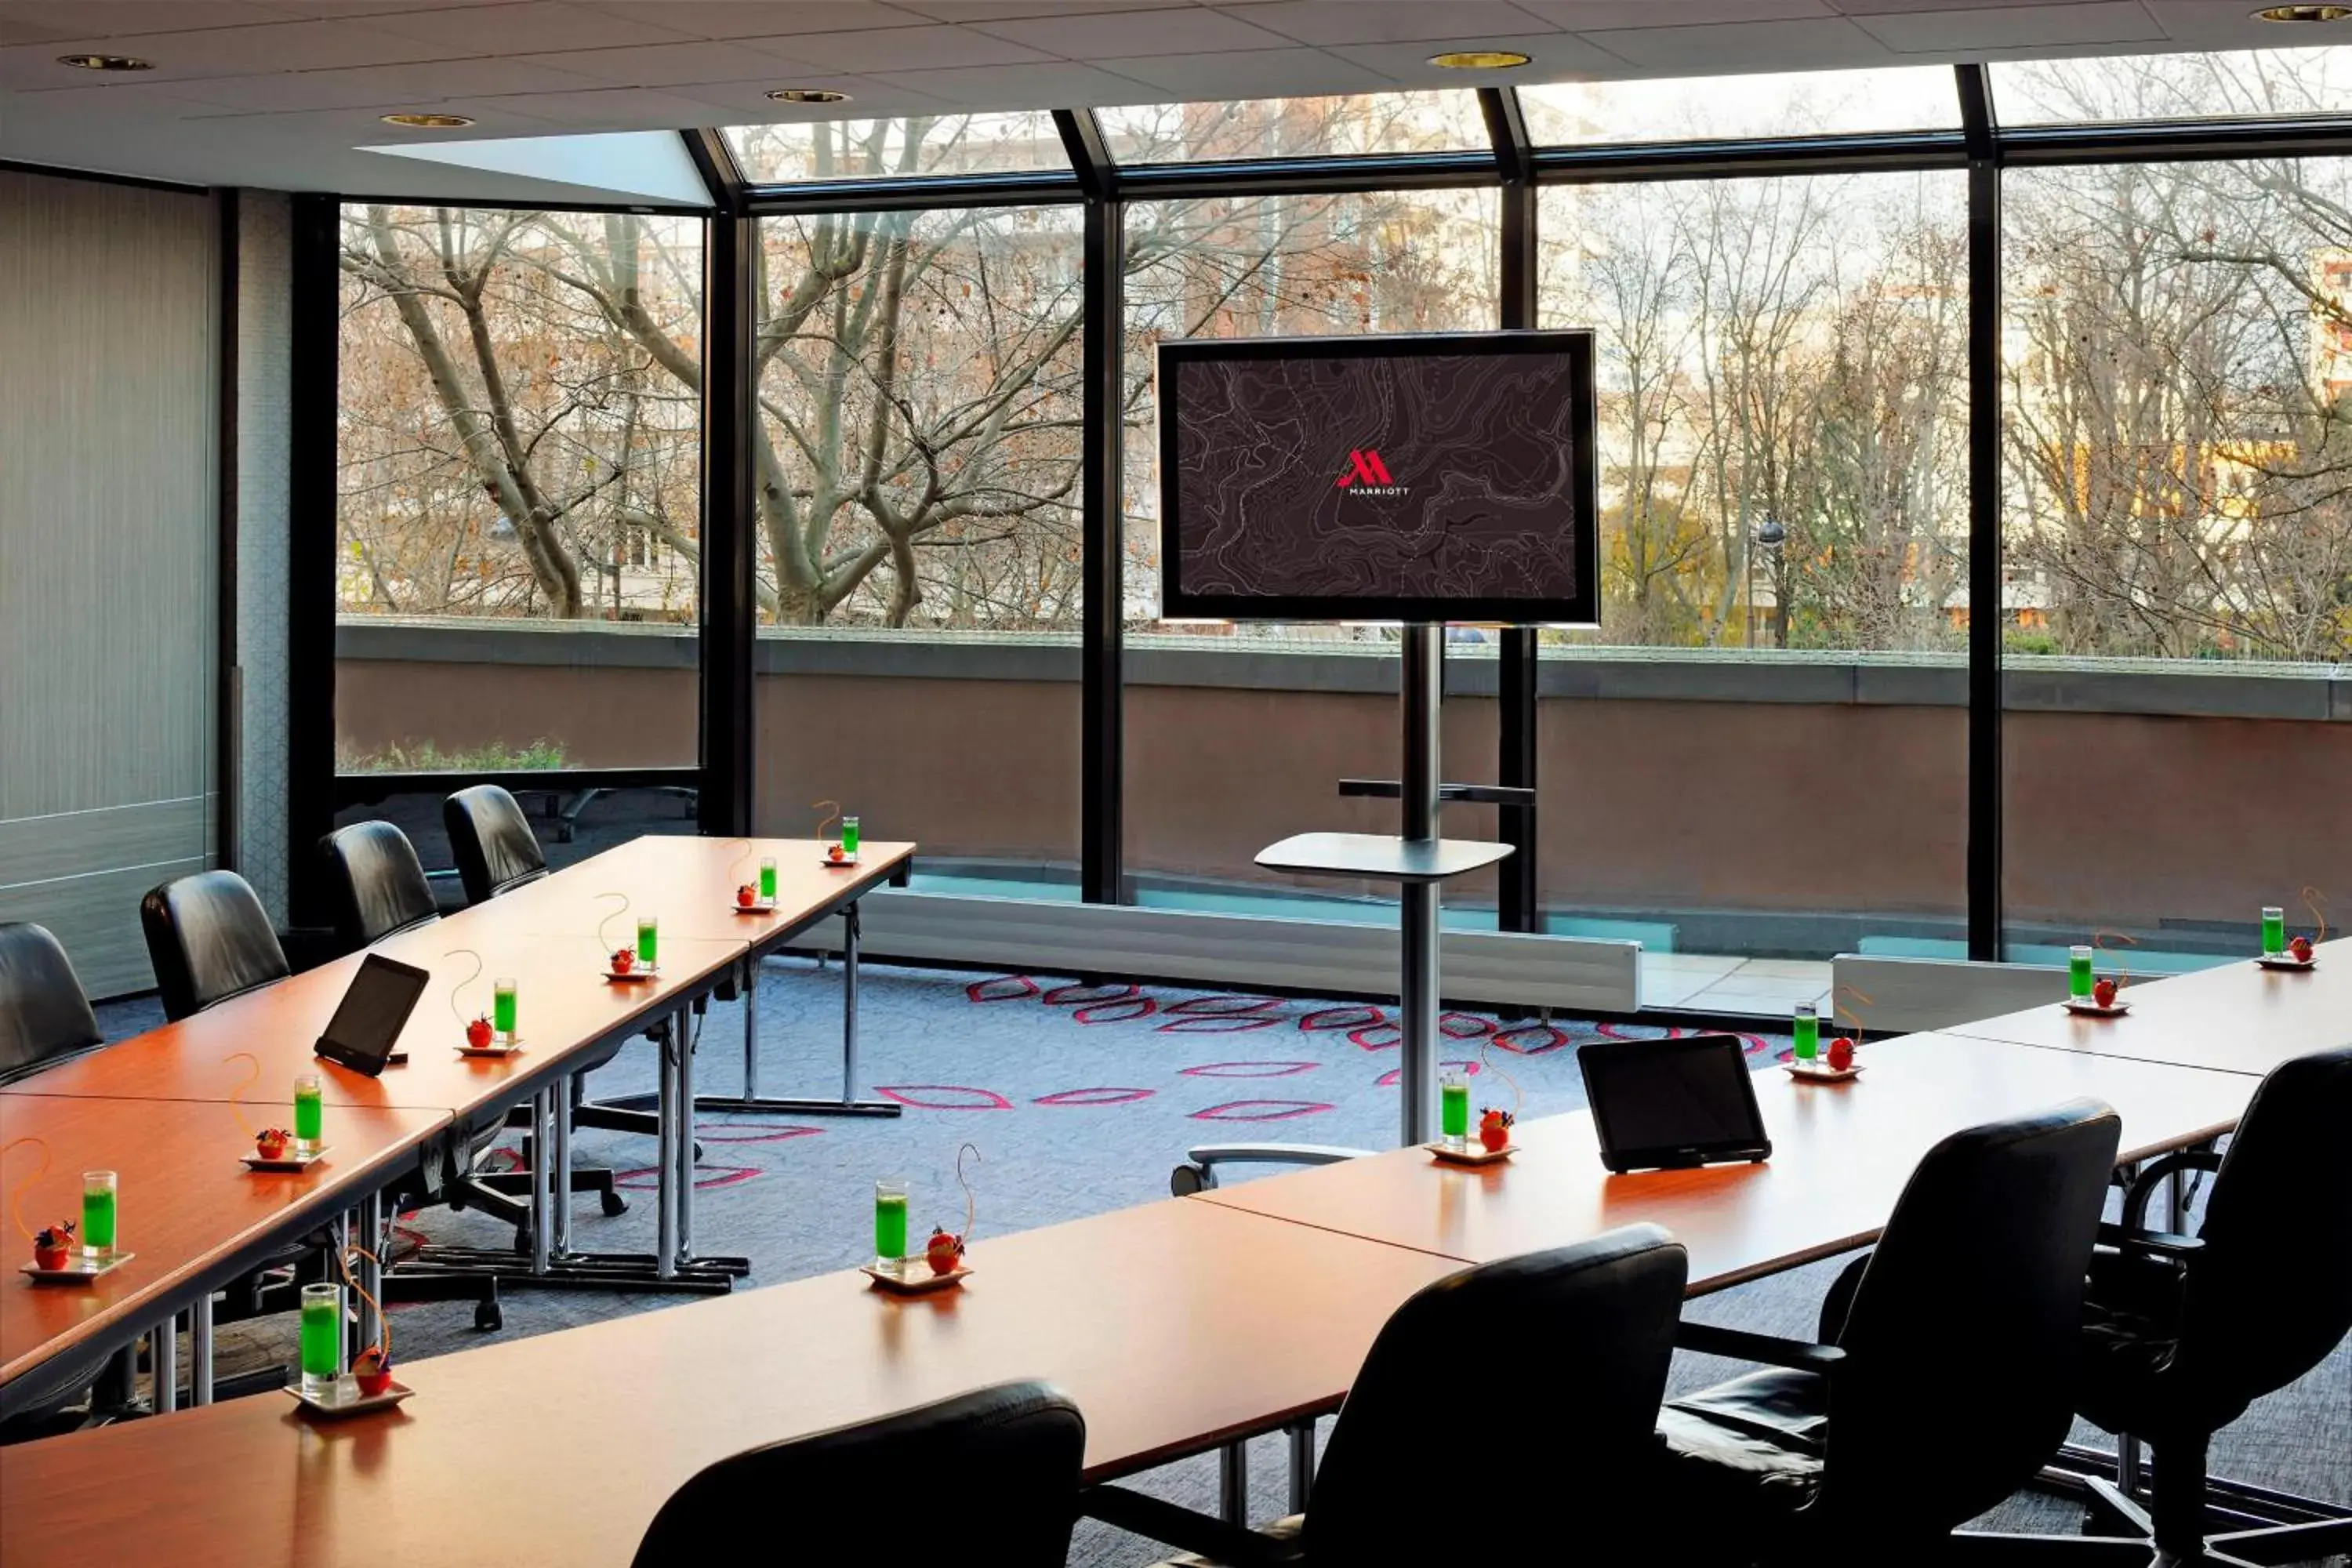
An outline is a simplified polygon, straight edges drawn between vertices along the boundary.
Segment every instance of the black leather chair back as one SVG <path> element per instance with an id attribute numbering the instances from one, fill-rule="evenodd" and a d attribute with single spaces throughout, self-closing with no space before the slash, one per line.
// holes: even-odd
<path id="1" fill-rule="evenodd" d="M 2187 1403 L 2190 1420 L 2217 1426 L 2233 1419 L 2253 1400 L 2285 1386 L 2315 1367 L 2352 1331 L 2352 1164 L 2346 1163 L 2346 1138 L 2352 1130 L 2352 1047 L 2300 1057 L 2274 1068 L 2256 1092 L 2213 1179 L 2200 1235 L 2203 1249 L 2189 1260 L 2183 1290 L 2180 1342 L 2167 1373 L 2168 1404 Z"/>
<path id="2" fill-rule="evenodd" d="M 549 873 L 542 851 L 518 801 L 506 789 L 492 784 L 472 786 L 451 795 L 444 803 L 444 821 L 468 904 L 479 904 L 511 889 L 541 879 Z"/>
<path id="3" fill-rule="evenodd" d="M 1823 1327 L 1849 1359 L 1832 1379 L 1824 1501 L 1848 1521 L 1866 1520 L 1885 1507 L 1906 1528 L 1930 1526 L 1940 1535 L 1990 1508 L 2032 1479 L 2063 1443 L 2072 1418 L 2084 1281 L 2118 1150 L 2121 1121 L 2109 1107 L 2082 1099 L 2032 1116 L 1977 1127 L 1946 1137 L 1920 1161 L 1843 1309 L 1842 1323 Z M 1932 1433 L 1933 1463 L 1920 1464 L 1920 1436 Z"/>
<path id="4" fill-rule="evenodd" d="M 268 915 L 249 885 L 233 871 L 211 870 L 181 878 L 151 889 L 142 900 L 142 925 L 166 1016 L 173 1020 L 184 1018 L 236 994 L 286 977 L 291 971 Z"/>
<path id="5" fill-rule="evenodd" d="M 369 821 L 340 828 L 322 840 L 336 933 L 345 948 L 356 950 L 398 932 L 437 921 L 438 910 L 432 889 L 412 844 L 399 828 L 389 822 Z"/>
<path id="6" fill-rule="evenodd" d="M 1308 1561 L 1337 1563 L 1438 1563 L 1468 1555 L 1501 1563 L 1562 1561 L 1562 1542 L 1585 1536 L 1594 1518 L 1641 1518 L 1640 1489 L 1658 1453 L 1655 1429 L 1688 1269 L 1685 1249 L 1654 1225 L 1618 1229 L 1582 1244 L 1498 1261 L 1457 1274 L 1421 1290 L 1395 1311 L 1380 1333 L 1331 1431 L 1312 1489 L 1304 1525 Z M 1453 1433 L 1460 1438 L 1463 1463 L 1449 1471 L 1430 1467 Z"/>
<path id="7" fill-rule="evenodd" d="M 0 1078 L 22 1071 L 48 1058 L 103 1043 L 101 1034 L 69 958 L 53 934 L 39 924 L 0 921 Z"/>
<path id="8" fill-rule="evenodd" d="M 639 1545 L 633 1568 L 697 1568 L 733 1561 L 850 1563 L 911 1554 L 1003 1568 L 1062 1568 L 1068 1552 L 1085 1440 L 1084 1419 L 1066 1396 L 1043 1383 L 1013 1383 L 976 1391 L 876 1421 L 759 1447 L 717 1461 L 690 1479 L 664 1504 Z M 937 1510 L 941 1545 L 926 1549 L 922 1523 L 927 1510 Z M 769 1543 L 746 1557 L 748 1543 Z"/>

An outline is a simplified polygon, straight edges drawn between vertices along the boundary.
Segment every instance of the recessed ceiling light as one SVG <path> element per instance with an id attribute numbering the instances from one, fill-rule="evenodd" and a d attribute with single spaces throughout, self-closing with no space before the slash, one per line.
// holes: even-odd
<path id="1" fill-rule="evenodd" d="M 2252 14 L 2256 19 L 2274 23 L 2325 23 L 2340 21 L 2352 16 L 2352 5 L 2319 4 L 2273 5 L 2258 9 Z"/>
<path id="2" fill-rule="evenodd" d="M 477 123 L 472 118 L 457 114 L 429 112 L 400 112 L 384 114 L 380 117 L 384 123 L 405 128 L 436 129 L 455 129 L 469 127 Z"/>
<path id="3" fill-rule="evenodd" d="M 850 93 L 835 89 L 812 88 L 780 88 L 767 91 L 765 96 L 774 101 L 793 104 L 833 104 L 849 101 Z"/>
<path id="4" fill-rule="evenodd" d="M 135 57 L 99 54 L 70 54 L 58 57 L 58 63 L 72 68 L 97 71 L 118 72 L 143 71 L 154 68 L 151 61 Z"/>
<path id="5" fill-rule="evenodd" d="M 1520 51 L 1501 49 L 1475 49 L 1442 52 L 1429 57 L 1429 63 L 1439 68 L 1464 69 L 1497 69 L 1517 68 L 1529 64 L 1532 57 Z"/>

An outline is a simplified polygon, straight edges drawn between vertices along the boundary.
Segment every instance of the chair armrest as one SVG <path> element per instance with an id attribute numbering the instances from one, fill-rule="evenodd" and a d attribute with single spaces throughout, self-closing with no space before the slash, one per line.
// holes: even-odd
<path id="1" fill-rule="evenodd" d="M 1278 1541 L 1148 1495 L 1107 1484 L 1087 1489 L 1079 1493 L 1078 1512 L 1123 1530 L 1197 1554 L 1231 1568 L 1279 1568 L 1303 1561 L 1303 1546 L 1297 1541 Z"/>
<path id="2" fill-rule="evenodd" d="M 2165 1155 L 2143 1166 L 2126 1189 L 2121 1211 L 2124 1227 L 2133 1231 L 2143 1231 L 2146 1209 L 2158 1184 L 2177 1173 L 2187 1171 L 2218 1173 L 2223 1157 L 2212 1150 L 2189 1149 Z"/>
<path id="3" fill-rule="evenodd" d="M 2099 1245 L 2127 1252 L 2137 1252 L 2182 1261 L 2202 1249 L 2200 1238 L 2169 1233 L 2142 1231 L 2103 1221 L 2099 1226 L 2096 1239 Z"/>
<path id="4" fill-rule="evenodd" d="M 1836 1347 L 1684 1321 L 1677 1325 L 1675 1338 L 1676 1348 L 1743 1361 L 1824 1374 L 1832 1373 L 1846 1358 L 1843 1351 Z"/>

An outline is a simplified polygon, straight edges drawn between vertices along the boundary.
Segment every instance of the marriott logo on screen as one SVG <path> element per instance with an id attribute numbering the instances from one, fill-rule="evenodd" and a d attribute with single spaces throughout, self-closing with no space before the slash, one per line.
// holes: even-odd
<path id="1" fill-rule="evenodd" d="M 1349 468 L 1337 479 L 1335 488 L 1356 490 L 1360 495 L 1395 496 L 1408 493 L 1410 487 L 1395 483 L 1380 452 L 1376 449 L 1350 449 Z"/>

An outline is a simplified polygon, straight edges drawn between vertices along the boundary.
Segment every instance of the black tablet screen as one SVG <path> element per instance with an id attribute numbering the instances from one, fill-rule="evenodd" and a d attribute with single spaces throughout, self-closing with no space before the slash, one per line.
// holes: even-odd
<path id="1" fill-rule="evenodd" d="M 1763 1143 L 1765 1135 L 1740 1040 L 1732 1035 L 1706 1035 L 1677 1039 L 1595 1043 L 1580 1049 L 1580 1059 L 1605 1150 L 1620 1154 L 1648 1155 L 1731 1153 Z"/>
<path id="2" fill-rule="evenodd" d="M 323 1035 L 323 1039 L 366 1057 L 387 1058 L 411 1011 L 429 981 L 428 972 L 370 953 L 363 962 Z"/>

